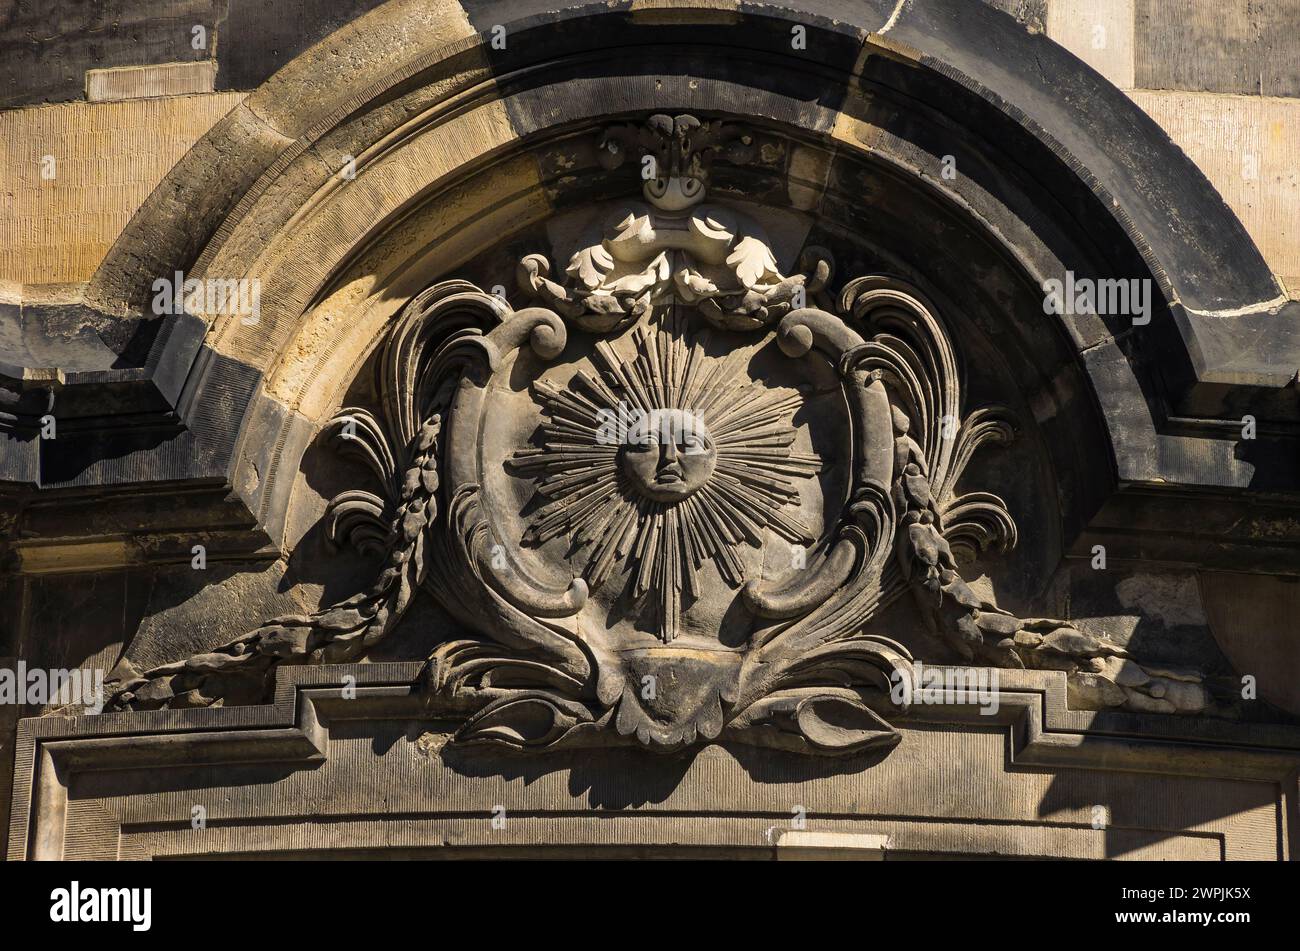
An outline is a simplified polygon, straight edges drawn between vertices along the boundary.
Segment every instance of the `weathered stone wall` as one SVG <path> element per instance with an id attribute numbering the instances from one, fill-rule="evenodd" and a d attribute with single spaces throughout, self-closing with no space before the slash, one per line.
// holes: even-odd
<path id="1" fill-rule="evenodd" d="M 1292 4 L 1205 0 L 1047 0 L 1046 33 L 1133 97 L 1201 168 L 1247 228 L 1292 298 L 1300 298 L 1300 115 L 1300 13 Z"/>
<path id="2" fill-rule="evenodd" d="M 377 5 L 373 0 L 196 0 L 184 3 L 131 0 L 94 5 L 22 1 L 0 35 L 0 170 L 0 310 L 23 302 L 23 319 L 40 320 L 41 305 L 72 301 L 143 201 L 189 148 L 275 70 L 336 29 Z M 1043 32 L 1096 68 L 1152 116 L 1203 170 L 1244 224 L 1292 298 L 1300 299 L 1300 153 L 1300 26 L 1294 13 L 1241 0 L 989 0 L 1032 31 Z M 339 591 L 338 579 L 314 563 L 310 548 L 291 566 L 272 560 L 219 562 L 199 581 L 187 565 L 122 567 L 116 550 L 88 550 L 68 560 L 26 565 L 32 574 L 0 573 L 0 666 L 20 657 L 40 667 L 109 667 L 133 637 L 140 661 L 161 663 L 242 633 L 249 620 L 312 609 Z M 1196 570 L 1121 568 L 1103 579 L 1080 567 L 1062 571 L 1034 608 L 1077 620 L 1081 629 L 1125 645 L 1143 644 L 1154 657 L 1194 662 L 1209 675 L 1244 669 L 1242 660 L 1223 657 L 1210 623 L 1230 619 L 1231 582 L 1199 581 Z M 1221 817 L 1247 812 L 1245 838 L 1227 841 L 1244 856 L 1277 854 L 1273 803 L 1228 786 L 1204 793 Z M 41 710 L 0 705 L 0 852 L 5 846 L 17 719 Z M 307 535 L 335 473 L 306 465 L 298 482 L 305 490 L 285 536 L 295 542 Z M 1193 829 L 1195 836 L 1151 854 L 1194 856 L 1224 829 L 1172 815 L 1135 823 L 1141 828 Z M 319 365 L 297 352 L 286 359 L 268 385 L 276 397 L 297 397 Z M 327 342 L 330 322 L 348 317 L 352 289 L 336 287 L 313 317 Z M 1082 857 L 1126 851 L 1127 846 L 1084 834 L 1064 850 Z M 462 194 L 448 200 L 446 217 L 467 217 L 490 205 L 490 195 Z M 463 0 L 456 14 L 465 29 L 491 15 L 492 3 Z M 982 789 L 970 790 L 963 806 L 971 816 L 994 818 Z M 1071 793 L 1061 812 L 1086 823 L 1090 798 Z M 1000 752 L 992 740 L 978 762 L 993 772 Z M 1172 797 L 1174 787 L 1142 786 L 1140 796 Z M 1245 664 L 1292 663 L 1294 658 L 1253 656 Z M 488 245 L 485 234 L 465 237 L 465 251 Z M 294 345 L 310 351 L 317 339 L 309 328 Z M 1252 578 L 1252 592 L 1282 584 L 1262 577 Z M 1022 795 L 1025 817 L 1042 789 Z M 518 169 L 505 168 L 498 181 L 514 184 Z M 1061 855 L 1060 848 L 1045 839 L 1037 851 Z M 494 250 L 494 264 L 510 259 L 511 248 Z M 1052 552 L 1050 538 L 1022 542 Z M 424 221 L 408 222 L 409 234 L 423 235 Z M 196 48 L 194 26 L 204 26 L 204 45 Z M 1035 577 L 1022 586 L 1033 592 L 1047 582 Z M 80 502 L 93 518 L 96 498 Z M 330 407 L 309 406 L 311 420 Z M 489 286 L 488 273 L 467 275 Z M 916 850 L 928 847 L 918 831 Z M 926 742 L 948 742 L 936 732 Z M 853 830 L 875 831 L 866 821 Z"/>

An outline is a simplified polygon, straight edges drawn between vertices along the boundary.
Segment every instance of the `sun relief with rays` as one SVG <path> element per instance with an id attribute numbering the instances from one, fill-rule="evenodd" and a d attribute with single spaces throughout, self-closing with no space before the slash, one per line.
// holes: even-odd
<path id="1" fill-rule="evenodd" d="M 795 451 L 793 417 L 803 402 L 798 391 L 751 379 L 745 369 L 749 348 L 717 357 L 708 355 L 709 329 L 692 335 L 675 307 L 645 320 L 619 341 L 598 341 L 592 353 L 592 369 L 579 371 L 568 389 L 540 379 L 533 388 L 545 415 L 538 446 L 518 451 L 512 460 L 517 470 L 537 478 L 537 493 L 548 501 L 534 512 L 523 541 L 537 545 L 563 535 L 590 553 L 582 575 L 593 592 L 624 571 L 635 598 L 649 609 L 660 639 L 670 643 L 680 632 L 682 611 L 699 596 L 697 573 L 710 563 L 732 589 L 749 581 L 737 548 L 763 545 L 770 533 L 794 545 L 809 545 L 816 536 L 789 509 L 799 501 L 799 482 L 820 470 L 820 460 L 812 453 Z"/>

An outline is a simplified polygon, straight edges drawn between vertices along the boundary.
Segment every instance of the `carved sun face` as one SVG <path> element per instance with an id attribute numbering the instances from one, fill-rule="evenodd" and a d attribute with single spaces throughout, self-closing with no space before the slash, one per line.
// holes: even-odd
<path id="1" fill-rule="evenodd" d="M 627 356 L 603 340 L 592 353 L 595 372 L 580 371 L 569 388 L 562 389 L 544 380 L 534 386 L 546 418 L 541 427 L 541 446 L 517 451 L 511 461 L 518 472 L 537 475 L 537 493 L 546 501 L 534 513 L 523 540 L 537 545 L 566 534 L 575 548 L 591 549 L 583 574 L 594 591 L 621 565 L 629 566 L 633 594 L 653 610 L 660 638 L 668 642 L 678 634 L 683 609 L 697 597 L 697 572 L 710 561 L 727 584 L 738 588 L 746 579 L 739 548 L 764 544 L 768 531 L 793 544 L 807 544 L 812 537 L 804 526 L 782 510 L 799 498 L 797 479 L 813 476 L 821 466 L 816 456 L 792 451 L 796 433 L 791 419 L 802 397 L 752 380 L 743 369 L 746 350 L 715 358 L 706 354 L 707 331 L 691 343 L 668 316 L 656 331 L 640 326 L 630 334 L 636 353 Z"/>
<path id="2" fill-rule="evenodd" d="M 717 450 L 706 423 L 693 414 L 679 409 L 655 409 L 639 418 L 628 431 L 627 443 L 621 450 L 621 471 L 632 488 L 647 498 L 664 503 L 679 502 L 700 489 L 713 473 L 717 462 Z"/>

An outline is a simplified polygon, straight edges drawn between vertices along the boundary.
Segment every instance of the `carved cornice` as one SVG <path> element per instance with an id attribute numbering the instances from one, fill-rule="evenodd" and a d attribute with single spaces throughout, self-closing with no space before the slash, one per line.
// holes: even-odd
<path id="1" fill-rule="evenodd" d="M 428 693 L 419 683 L 417 662 L 283 668 L 275 677 L 274 702 L 255 710 L 199 709 L 20 720 L 17 737 L 15 783 L 8 856 L 10 861 L 60 859 L 76 831 L 77 816 L 68 810 L 69 792 L 83 772 L 110 769 L 123 778 L 136 775 L 151 790 L 159 773 L 199 763 L 207 766 L 272 764 L 314 766 L 331 755 L 332 720 L 339 715 L 352 724 L 372 718 L 383 722 L 458 719 L 467 712 L 458 698 Z M 997 727 L 1008 734 L 1009 768 L 1092 770 L 1194 777 L 1217 777 L 1238 782 L 1293 783 L 1300 756 L 1300 732 L 1294 727 L 1225 721 L 1188 721 L 1141 713 L 1079 711 L 1068 708 L 1066 678 L 1061 671 L 1006 672 L 999 691 L 997 712 L 990 717 L 975 704 L 918 705 L 900 722 L 904 725 Z M 191 832 L 189 811 L 167 818 Z M 733 814 L 738 804 L 726 801 L 715 807 Z M 483 811 L 470 806 L 463 818 L 482 817 Z M 572 811 L 567 800 L 558 809 Z"/>

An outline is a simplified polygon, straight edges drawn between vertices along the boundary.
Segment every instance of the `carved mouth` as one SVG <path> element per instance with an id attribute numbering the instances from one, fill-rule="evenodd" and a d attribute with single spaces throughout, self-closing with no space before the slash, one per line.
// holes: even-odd
<path id="1" fill-rule="evenodd" d="M 674 471 L 665 471 L 656 477 L 657 484 L 672 484 L 682 482 L 683 478 L 682 474 Z"/>

